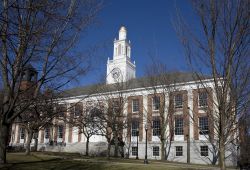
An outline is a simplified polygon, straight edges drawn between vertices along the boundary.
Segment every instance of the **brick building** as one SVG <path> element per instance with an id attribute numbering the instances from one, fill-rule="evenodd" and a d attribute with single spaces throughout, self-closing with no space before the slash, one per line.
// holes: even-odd
<path id="1" fill-rule="evenodd" d="M 119 131 L 120 137 L 124 143 L 123 152 L 131 158 L 136 158 L 137 154 L 140 160 L 145 158 L 145 146 L 147 142 L 147 149 L 148 159 L 161 159 L 161 135 L 163 123 L 163 119 L 167 122 L 164 131 L 166 146 L 167 159 L 171 161 L 210 164 L 215 159 L 216 151 L 214 148 L 217 139 L 214 127 L 216 120 L 214 119 L 215 109 L 215 95 L 213 89 L 213 80 L 208 77 L 201 80 L 194 77 L 192 73 L 175 72 L 164 75 L 174 80 L 173 83 L 163 84 L 159 82 L 151 84 L 149 78 L 142 78 L 136 79 L 136 65 L 131 59 L 131 45 L 127 38 L 127 31 L 125 27 L 120 27 L 118 40 L 114 39 L 114 49 L 113 60 L 108 59 L 107 64 L 107 71 L 106 84 L 102 85 L 96 85 L 71 89 L 65 91 L 59 102 L 63 107 L 61 117 L 73 117 L 80 119 L 79 113 L 85 111 L 87 106 L 91 106 L 92 109 L 101 102 L 103 107 L 109 108 L 109 100 L 114 99 L 123 98 L 122 111 L 123 119 L 120 121 L 127 125 Z M 85 150 L 86 137 L 80 131 L 79 127 L 74 126 L 63 119 L 56 118 L 52 121 L 56 126 L 47 127 L 40 130 L 38 134 L 38 145 L 39 150 L 72 152 L 79 152 L 84 154 Z M 107 147 L 107 139 L 103 135 L 94 134 L 90 139 L 90 154 L 105 154 Z M 10 145 L 15 146 L 24 144 L 26 139 L 26 134 L 25 129 L 18 124 L 13 124 Z M 226 152 L 228 166 L 236 163 L 234 159 L 234 152 L 232 148 Z M 146 140 L 146 127 L 147 129 L 147 141 Z M 122 85 L 117 88 L 117 84 Z M 54 144 L 51 144 L 52 140 Z"/>

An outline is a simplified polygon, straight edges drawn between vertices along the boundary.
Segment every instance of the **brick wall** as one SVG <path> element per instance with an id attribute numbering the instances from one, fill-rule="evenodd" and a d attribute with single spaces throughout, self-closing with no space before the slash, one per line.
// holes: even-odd
<path id="1" fill-rule="evenodd" d="M 189 119 L 188 102 L 188 93 L 186 90 L 182 90 L 180 91 L 173 92 L 170 94 L 169 111 L 169 116 L 170 116 L 169 120 L 170 130 L 171 140 L 174 141 L 174 122 L 176 117 L 180 117 L 183 118 L 183 125 L 184 123 L 183 130 L 184 140 L 187 140 L 187 135 L 189 135 L 189 128 L 190 124 Z M 182 101 L 183 103 L 182 108 L 175 108 L 174 99 L 176 95 L 182 95 Z M 181 112 L 181 114 L 176 115 L 176 112 Z"/>
<path id="2" fill-rule="evenodd" d="M 148 133 L 148 141 L 152 141 L 152 132 L 153 134 L 152 124 L 153 118 L 156 119 L 161 119 L 160 117 L 160 113 L 163 113 L 164 109 L 165 99 L 164 100 L 164 95 L 160 93 L 156 93 L 154 94 L 149 94 L 147 100 L 148 98 L 148 104 L 147 108 L 148 107 L 147 111 L 148 111 L 147 115 Z M 160 109 L 157 111 L 153 110 L 152 101 L 153 101 L 153 97 L 160 97 Z M 160 121 L 161 123 L 161 120 Z"/>
<path id="3" fill-rule="evenodd" d="M 214 127 L 213 110 L 213 98 L 212 89 L 210 88 L 200 88 L 202 89 L 197 89 L 193 90 L 193 110 L 194 120 L 194 124 L 193 129 L 194 127 L 194 138 L 195 140 L 199 140 L 199 127 L 198 129 L 199 124 L 198 123 L 199 117 L 206 116 L 208 116 L 209 134 L 210 140 L 213 140 L 214 138 Z M 207 92 L 208 96 L 207 100 L 208 104 L 207 108 L 199 108 L 198 103 L 199 92 Z"/>
<path id="4" fill-rule="evenodd" d="M 139 141 L 142 141 L 143 137 L 143 128 L 144 130 L 143 123 L 143 96 L 139 95 L 141 96 L 132 96 L 128 97 L 128 101 L 127 114 L 128 112 L 127 117 L 128 121 L 127 136 L 128 141 L 131 141 L 131 130 L 132 120 L 136 118 L 139 119 Z M 133 113 L 132 110 L 132 102 L 134 99 L 138 99 L 139 101 L 139 112 L 137 112 Z"/>

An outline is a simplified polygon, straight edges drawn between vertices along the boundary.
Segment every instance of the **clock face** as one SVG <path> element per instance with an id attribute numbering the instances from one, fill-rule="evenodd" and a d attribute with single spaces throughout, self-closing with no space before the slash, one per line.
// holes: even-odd
<path id="1" fill-rule="evenodd" d="M 111 73 L 113 78 L 116 79 L 118 79 L 120 77 L 121 73 L 120 69 L 118 68 L 114 68 Z"/>

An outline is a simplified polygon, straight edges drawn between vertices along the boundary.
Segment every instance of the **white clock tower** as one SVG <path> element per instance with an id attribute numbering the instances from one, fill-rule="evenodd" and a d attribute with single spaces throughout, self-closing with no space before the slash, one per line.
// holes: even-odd
<path id="1" fill-rule="evenodd" d="M 121 82 L 125 82 L 136 77 L 135 74 L 135 68 L 136 70 L 135 61 L 133 64 L 131 61 L 131 46 L 130 41 L 127 40 L 127 32 L 126 27 L 122 26 L 119 31 L 119 38 L 117 41 L 115 38 L 114 42 L 113 61 L 108 58 L 107 65 L 107 70 L 106 83 L 109 84 Z"/>

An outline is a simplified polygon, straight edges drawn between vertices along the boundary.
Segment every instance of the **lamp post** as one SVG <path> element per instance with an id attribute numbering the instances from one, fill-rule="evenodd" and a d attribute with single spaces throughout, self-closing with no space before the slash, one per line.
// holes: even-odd
<path id="1" fill-rule="evenodd" d="M 146 123 L 145 125 L 146 139 L 145 151 L 145 155 L 144 164 L 148 164 L 147 155 L 147 132 L 148 128 Z"/>
<path id="2" fill-rule="evenodd" d="M 190 138 L 189 133 L 190 135 L 190 129 L 188 129 L 188 134 L 186 135 L 187 141 L 187 163 L 190 164 Z M 191 115 L 191 111 L 190 107 L 188 107 L 189 115 Z"/>
<path id="3" fill-rule="evenodd" d="M 139 134 L 139 130 L 138 127 L 136 132 L 137 138 L 137 152 L 136 159 L 140 159 L 138 157 L 138 138 Z"/>

